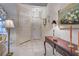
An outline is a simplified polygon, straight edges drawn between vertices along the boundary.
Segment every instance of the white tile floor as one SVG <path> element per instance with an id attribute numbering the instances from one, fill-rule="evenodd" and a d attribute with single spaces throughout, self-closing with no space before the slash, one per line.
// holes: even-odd
<path id="1" fill-rule="evenodd" d="M 44 41 L 42 40 L 32 40 L 28 42 L 18 46 L 14 45 L 12 45 L 12 48 L 11 48 L 14 53 L 13 56 L 44 56 Z M 52 47 L 48 44 L 46 44 L 47 52 L 47 56 L 54 56 L 52 52 L 53 52 Z M 55 55 L 61 56 L 59 53 L 55 52 L 57 54 Z"/>

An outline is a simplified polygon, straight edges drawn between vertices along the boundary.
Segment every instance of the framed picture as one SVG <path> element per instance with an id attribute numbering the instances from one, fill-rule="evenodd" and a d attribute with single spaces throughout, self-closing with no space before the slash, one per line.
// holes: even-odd
<path id="1" fill-rule="evenodd" d="M 79 4 L 77 3 L 73 3 L 71 4 L 70 4 L 64 8 L 59 10 L 58 13 L 58 18 L 59 22 L 58 20 L 59 28 L 62 29 L 66 29 L 70 28 L 71 24 L 72 26 L 72 28 L 75 29 L 79 29 Z"/>

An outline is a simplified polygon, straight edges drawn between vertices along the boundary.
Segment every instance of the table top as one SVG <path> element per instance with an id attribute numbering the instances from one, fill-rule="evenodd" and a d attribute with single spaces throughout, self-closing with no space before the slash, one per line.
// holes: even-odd
<path id="1" fill-rule="evenodd" d="M 75 52 L 77 49 L 77 45 L 73 44 L 74 47 L 73 48 L 67 47 L 69 46 L 69 42 L 65 40 L 58 37 L 52 36 L 46 36 L 46 38 L 50 40 L 59 46 L 63 48 L 69 52 L 70 53 L 77 54 Z M 58 41 L 56 42 L 54 42 L 54 39 Z"/>

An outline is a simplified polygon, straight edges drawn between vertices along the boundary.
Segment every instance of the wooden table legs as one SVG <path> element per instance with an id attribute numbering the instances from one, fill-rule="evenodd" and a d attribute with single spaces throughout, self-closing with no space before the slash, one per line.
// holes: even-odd
<path id="1" fill-rule="evenodd" d="M 44 41 L 44 47 L 45 51 L 44 56 L 46 56 L 46 41 Z"/>
<path id="2" fill-rule="evenodd" d="M 45 51 L 44 56 L 46 56 L 46 41 L 44 41 L 44 47 Z M 52 45 L 53 51 L 53 56 L 54 54 L 54 48 L 57 46 L 54 44 Z"/>
<path id="3" fill-rule="evenodd" d="M 54 43 L 52 49 L 53 47 L 53 56 L 54 54 L 54 50 L 55 46 Z"/>

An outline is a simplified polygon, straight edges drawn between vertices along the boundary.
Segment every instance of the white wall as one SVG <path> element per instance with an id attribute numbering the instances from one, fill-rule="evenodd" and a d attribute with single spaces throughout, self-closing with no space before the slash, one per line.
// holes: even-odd
<path id="1" fill-rule="evenodd" d="M 48 4 L 47 9 L 48 7 L 48 13 L 50 16 L 50 22 L 52 22 L 52 20 L 58 20 L 58 10 L 66 6 L 67 5 L 69 4 L 61 3 L 51 3 L 53 4 Z M 69 34 L 70 36 L 69 30 L 60 30 L 57 26 L 55 29 L 55 35 L 65 40 L 69 41 L 70 37 Z M 77 30 L 73 30 L 73 43 L 77 44 L 78 36 L 77 34 L 79 30 L 75 29 Z M 46 32 L 46 35 L 54 35 L 52 34 L 53 32 L 52 33 L 53 28 L 50 29 L 50 30 Z M 52 26 L 51 25 L 51 27 L 52 27 Z"/>

